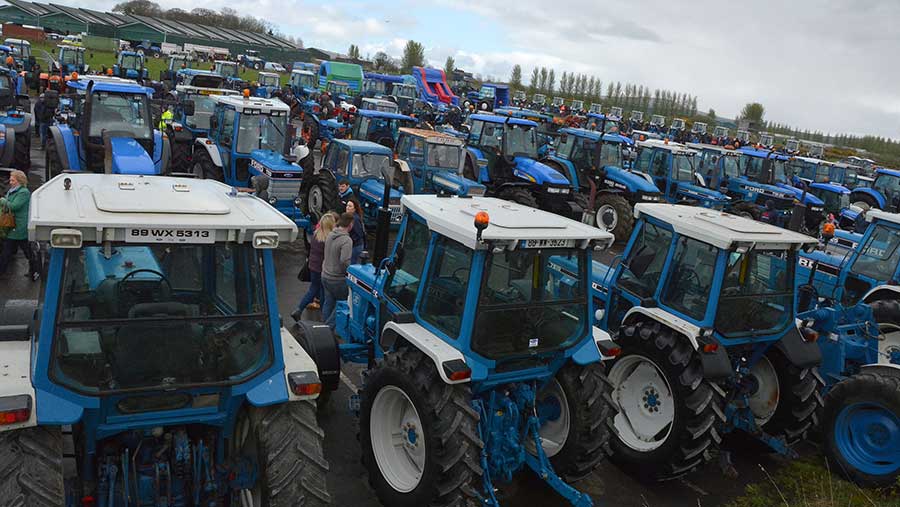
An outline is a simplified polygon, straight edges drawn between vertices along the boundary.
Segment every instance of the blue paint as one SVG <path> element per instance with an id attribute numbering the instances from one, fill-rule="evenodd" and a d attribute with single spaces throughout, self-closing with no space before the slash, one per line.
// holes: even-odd
<path id="1" fill-rule="evenodd" d="M 835 422 L 834 439 L 837 448 L 849 465 L 869 475 L 887 475 L 896 473 L 900 466 L 900 418 L 892 411 L 878 404 L 872 403 L 855 403 L 842 409 Z"/>

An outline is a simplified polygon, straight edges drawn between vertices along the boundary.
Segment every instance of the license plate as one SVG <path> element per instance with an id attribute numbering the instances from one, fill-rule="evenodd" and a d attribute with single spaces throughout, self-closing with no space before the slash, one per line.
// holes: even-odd
<path id="1" fill-rule="evenodd" d="M 191 243 L 210 244 L 215 242 L 215 231 L 203 229 L 184 229 L 162 228 L 130 228 L 126 230 L 125 243 Z"/>
<path id="2" fill-rule="evenodd" d="M 522 240 L 520 246 L 524 248 L 571 248 L 575 246 L 575 240 L 571 239 L 530 239 L 526 240 Z"/>

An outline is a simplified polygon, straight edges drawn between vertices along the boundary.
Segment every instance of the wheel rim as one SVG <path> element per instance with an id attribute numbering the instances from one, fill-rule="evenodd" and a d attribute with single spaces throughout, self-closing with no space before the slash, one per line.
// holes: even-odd
<path id="1" fill-rule="evenodd" d="M 193 164 L 193 171 L 192 171 L 196 179 L 202 179 L 204 178 L 204 174 L 203 165 L 198 161 Z"/>
<path id="2" fill-rule="evenodd" d="M 596 220 L 597 226 L 607 231 L 611 231 L 615 229 L 618 224 L 618 214 L 614 206 L 607 204 L 605 204 L 600 206 L 596 213 Z"/>
<path id="3" fill-rule="evenodd" d="M 863 201 L 858 201 L 851 204 L 854 206 L 860 208 L 865 211 L 869 210 L 871 207 L 867 202 Z"/>
<path id="4" fill-rule="evenodd" d="M 426 442 L 422 425 L 416 408 L 404 391 L 398 387 L 389 385 L 380 390 L 373 401 L 370 417 L 370 428 L 372 450 L 381 474 L 392 488 L 402 493 L 408 493 L 417 487 L 424 471 L 426 459 Z"/>
<path id="5" fill-rule="evenodd" d="M 552 457 L 558 454 L 565 445 L 570 432 L 571 419 L 567 397 L 558 381 L 554 378 L 536 397 L 536 409 L 541 422 L 539 433 L 541 440 L 541 445 L 547 457 Z M 526 447 L 531 454 L 535 454 L 535 446 L 533 440 L 527 440 Z"/>
<path id="6" fill-rule="evenodd" d="M 884 323 L 879 325 L 880 334 L 882 335 L 878 343 L 879 354 L 878 363 L 883 364 L 891 364 L 892 356 L 896 355 L 900 360 L 900 326 L 888 323 Z"/>
<path id="7" fill-rule="evenodd" d="M 777 373 L 768 358 L 762 357 L 753 367 L 750 373 L 754 386 L 754 390 L 749 399 L 749 407 L 755 418 L 757 425 L 764 425 L 773 417 L 777 409 L 780 398 L 780 388 Z"/>
<path id="8" fill-rule="evenodd" d="M 837 449 L 845 460 L 854 468 L 871 475 L 883 475 L 893 473 L 900 468 L 900 455 L 896 452 L 900 447 L 900 420 L 897 415 L 879 404 L 864 402 L 853 404 L 842 409 L 835 423 L 834 436 Z"/>
<path id="9" fill-rule="evenodd" d="M 651 359 L 638 355 L 629 355 L 618 360 L 610 371 L 609 378 L 614 387 L 614 400 L 619 410 L 614 419 L 614 424 L 618 438 L 628 447 L 639 452 L 648 452 L 656 449 L 666 442 L 671 433 L 675 412 L 675 401 L 670 385 L 662 372 Z"/>
<path id="10" fill-rule="evenodd" d="M 317 184 L 311 187 L 308 200 L 308 205 L 310 212 L 319 219 L 324 213 L 324 193 L 320 186 Z"/>

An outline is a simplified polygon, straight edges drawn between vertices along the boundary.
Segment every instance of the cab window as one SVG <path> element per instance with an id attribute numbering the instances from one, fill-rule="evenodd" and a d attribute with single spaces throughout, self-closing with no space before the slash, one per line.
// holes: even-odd
<path id="1" fill-rule="evenodd" d="M 426 288 L 419 310 L 421 317 L 451 338 L 458 338 L 460 331 L 472 258 L 472 250 L 453 240 L 441 235 L 436 242 L 432 256 Z"/>
<path id="2" fill-rule="evenodd" d="M 682 237 L 677 243 L 672 264 L 661 299 L 662 303 L 698 321 L 704 318 L 715 269 L 716 255 L 716 249 L 710 245 L 690 238 Z"/>
<path id="3" fill-rule="evenodd" d="M 652 160 L 652 164 L 650 169 L 650 173 L 652 177 L 666 178 L 667 153 L 658 150 Z"/>
<path id="4" fill-rule="evenodd" d="M 653 296 L 661 275 L 672 237 L 671 232 L 646 221 L 642 227 L 622 270 L 618 285 L 630 293 L 641 298 L 648 298 Z"/>
<path id="5" fill-rule="evenodd" d="M 411 148 L 409 154 L 409 159 L 419 163 L 423 162 L 424 158 L 425 148 L 425 144 L 424 139 L 420 138 L 413 138 L 411 144 Z"/>
<path id="6" fill-rule="evenodd" d="M 419 288 L 422 272 L 427 255 L 428 246 L 430 238 L 430 232 L 425 224 L 409 216 L 407 223 L 406 230 L 398 252 L 399 256 L 394 274 L 392 276 L 386 292 L 399 306 L 406 310 L 412 310 Z"/>
<path id="7" fill-rule="evenodd" d="M 230 146 L 231 145 L 234 132 L 235 112 L 233 109 L 224 109 L 223 120 L 221 134 L 219 140 L 221 144 Z"/>

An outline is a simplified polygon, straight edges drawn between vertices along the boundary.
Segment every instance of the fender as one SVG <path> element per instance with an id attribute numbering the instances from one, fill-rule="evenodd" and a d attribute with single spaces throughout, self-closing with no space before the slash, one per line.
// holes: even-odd
<path id="1" fill-rule="evenodd" d="M 633 193 L 637 192 L 652 193 L 660 193 L 660 191 L 652 181 L 647 179 L 643 173 L 637 173 L 625 170 L 615 166 L 604 166 L 605 176 L 603 183 L 608 187 Z"/>
<path id="2" fill-rule="evenodd" d="M 559 157 L 552 153 L 551 155 L 539 162 L 565 175 L 568 174 L 568 178 L 569 180 L 577 183 L 579 180 L 577 171 L 574 165 L 571 161 Z"/>
<path id="3" fill-rule="evenodd" d="M 210 140 L 205 138 L 197 138 L 195 141 L 195 146 L 198 145 L 208 153 L 212 161 L 216 167 L 222 167 L 222 162 L 221 155 L 219 151 L 217 146 Z"/>
<path id="4" fill-rule="evenodd" d="M 62 171 L 80 170 L 81 166 L 78 157 L 78 148 L 73 133 L 68 125 L 53 125 L 48 128 L 49 133 L 52 137 L 59 156 L 58 158 L 62 166 Z"/>
<path id="5" fill-rule="evenodd" d="M 879 285 L 871 289 L 863 296 L 862 301 L 865 303 L 869 303 L 880 300 L 889 299 L 900 299 L 900 286 L 886 285 Z"/>
<path id="6" fill-rule="evenodd" d="M 0 356 L 5 367 L 4 373 L 9 373 L 0 378 L 0 402 L 9 401 L 25 402 L 30 404 L 31 408 L 28 420 L 20 423 L 0 426 L 0 432 L 20 429 L 37 425 L 37 414 L 38 410 L 35 390 L 31 383 L 31 340 L 27 341 L 0 341 Z M 17 397 L 28 397 L 26 399 Z"/>
<path id="7" fill-rule="evenodd" d="M 876 364 L 870 364 L 861 366 L 861 371 L 891 376 L 900 376 L 900 365 L 889 363 L 880 363 Z"/>
<path id="8" fill-rule="evenodd" d="M 870 188 L 864 187 L 855 189 L 850 194 L 850 201 L 851 203 L 859 201 L 862 195 L 868 196 L 869 197 L 876 201 L 879 209 L 884 209 L 886 205 L 886 199 L 881 193 Z"/>
<path id="9" fill-rule="evenodd" d="M 1 125 L 0 126 L 1 131 L 5 132 L 5 139 L 2 148 L 2 154 L 0 154 L 0 166 L 6 167 L 10 167 L 14 158 L 15 146 L 15 140 L 16 132 L 12 129 L 8 129 Z"/>
<path id="10" fill-rule="evenodd" d="M 22 121 L 17 123 L 7 123 L 6 126 L 8 130 L 10 129 L 14 130 L 18 133 L 27 133 L 31 125 L 32 121 L 32 115 L 29 113 L 22 113 Z"/>
<path id="11" fill-rule="evenodd" d="M 469 382 L 470 379 L 451 381 L 444 370 L 443 364 L 452 361 L 462 361 L 465 365 L 465 358 L 461 352 L 451 346 L 427 329 L 417 323 L 408 323 L 400 324 L 392 321 L 385 324 L 382 335 L 390 331 L 427 355 L 433 362 L 438 373 L 443 381 L 448 384 L 457 384 Z M 396 339 L 390 343 L 391 347 L 396 343 Z M 475 368 L 473 368 L 472 377 L 475 377 Z M 483 377 L 487 372 L 481 372 Z"/>
<path id="12" fill-rule="evenodd" d="M 318 374 L 318 368 L 315 362 L 288 330 L 282 327 L 280 333 L 284 363 L 285 384 L 287 387 L 287 394 L 289 401 L 295 401 L 318 398 L 318 394 L 314 395 L 299 396 L 293 393 L 290 387 L 289 375 L 292 373 L 296 374 L 313 375 L 320 381 Z"/>
<path id="13" fill-rule="evenodd" d="M 699 337 L 702 331 L 699 327 L 659 308 L 649 308 L 637 306 L 629 310 L 623 320 L 623 325 L 636 319 L 640 316 L 654 320 L 687 338 L 699 356 L 705 377 L 711 379 L 725 378 L 732 375 L 733 371 L 725 348 L 720 346 L 713 353 L 699 352 Z"/>
<path id="14" fill-rule="evenodd" d="M 603 351 L 608 351 L 618 347 L 607 332 L 595 326 L 591 326 L 592 334 L 592 339 L 586 340 L 580 345 L 575 348 L 571 359 L 578 365 L 585 365 L 612 358 L 603 355 Z"/>
<path id="15" fill-rule="evenodd" d="M 401 171 L 406 173 L 410 173 L 411 171 L 407 162 L 407 161 L 400 159 L 398 159 L 394 161 L 397 167 L 399 167 Z"/>
<path id="16" fill-rule="evenodd" d="M 808 342 L 804 340 L 795 323 L 785 334 L 782 339 L 775 343 L 774 347 L 781 351 L 791 363 L 801 368 L 811 368 L 819 365 L 822 358 L 820 347 L 814 342 Z"/>
<path id="17" fill-rule="evenodd" d="M 551 184 L 572 186 L 572 183 L 563 175 L 551 167 L 529 158 L 516 156 L 514 159 L 514 167 L 513 174 L 518 177 L 539 185 L 547 184 Z"/>

